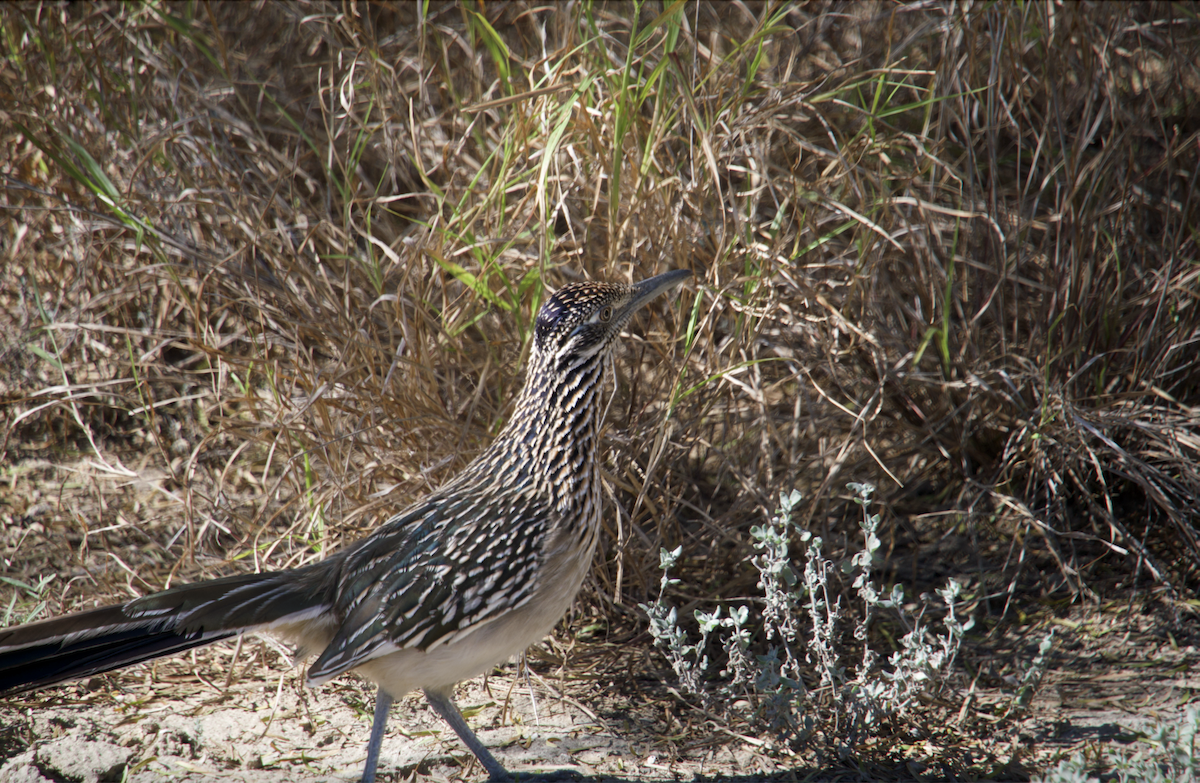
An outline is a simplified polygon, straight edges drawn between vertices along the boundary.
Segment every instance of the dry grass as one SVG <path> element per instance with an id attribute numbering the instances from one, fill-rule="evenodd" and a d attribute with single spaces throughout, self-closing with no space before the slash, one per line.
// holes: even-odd
<path id="1" fill-rule="evenodd" d="M 847 480 L 880 486 L 893 579 L 924 587 L 952 575 L 970 585 L 967 609 L 992 627 L 1016 604 L 1041 598 L 1123 598 L 1149 589 L 1177 613 L 1200 585 L 1200 320 L 1196 225 L 1200 225 L 1200 27 L 1193 7 L 1163 4 L 835 5 L 588 5 L 296 4 L 69 5 L 4 5 L 0 145 L 3 149 L 0 408 L 4 571 L 27 581 L 56 564 L 55 610 L 236 569 L 289 567 L 320 556 L 453 475 L 496 433 L 516 392 L 532 315 L 545 291 L 578 278 L 638 279 L 675 266 L 694 269 L 699 285 L 654 309 L 634 327 L 607 433 L 608 529 L 582 611 L 627 639 L 656 584 L 659 545 L 684 544 L 684 601 L 743 596 L 754 589 L 747 529 L 769 514 L 781 489 L 801 488 L 807 521 L 836 549 L 852 550 L 857 534 Z"/>

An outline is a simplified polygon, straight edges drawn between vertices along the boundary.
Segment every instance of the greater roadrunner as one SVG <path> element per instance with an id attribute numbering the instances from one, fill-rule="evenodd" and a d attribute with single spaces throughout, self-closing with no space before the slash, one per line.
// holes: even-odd
<path id="1" fill-rule="evenodd" d="M 247 632 L 267 633 L 298 645 L 300 655 L 319 652 L 306 677 L 315 686 L 352 669 L 379 685 L 362 781 L 373 782 L 392 700 L 418 688 L 479 760 L 494 782 L 509 776 L 471 730 L 451 698 L 454 685 L 512 657 L 547 634 L 572 602 L 592 559 L 601 519 L 601 491 L 597 450 L 605 387 L 619 333 L 637 309 L 691 275 L 679 269 L 634 284 L 574 283 L 555 292 L 538 312 L 526 381 L 509 422 L 492 444 L 447 485 L 390 519 L 368 537 L 318 563 L 292 570 L 234 576 L 178 587 L 124 603 L 0 631 L 0 695 L 11 695 L 173 654 Z"/>

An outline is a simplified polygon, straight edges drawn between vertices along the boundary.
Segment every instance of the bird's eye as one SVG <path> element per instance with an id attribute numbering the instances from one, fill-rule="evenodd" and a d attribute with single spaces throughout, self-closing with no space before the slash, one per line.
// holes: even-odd
<path id="1" fill-rule="evenodd" d="M 613 315 L 613 308 L 610 306 L 605 306 L 599 313 L 599 320 L 602 322 L 606 322 L 610 321 Z"/>

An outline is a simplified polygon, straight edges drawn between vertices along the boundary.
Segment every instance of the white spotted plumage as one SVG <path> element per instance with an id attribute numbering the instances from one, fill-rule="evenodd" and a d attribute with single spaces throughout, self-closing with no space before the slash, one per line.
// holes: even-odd
<path id="1" fill-rule="evenodd" d="M 335 557 L 339 587 L 330 607 L 342 621 L 309 672 L 310 680 L 321 681 L 376 657 L 411 648 L 430 650 L 469 637 L 476 629 L 494 623 L 537 598 L 550 563 L 560 572 L 564 562 L 590 562 L 597 540 L 601 516 L 599 469 L 595 451 L 604 408 L 601 399 L 611 375 L 611 348 L 632 309 L 616 323 L 600 318 L 612 314 L 638 294 L 636 287 L 613 284 L 584 283 L 559 290 L 540 312 L 526 380 L 508 425 L 487 450 L 446 486 L 384 524 L 373 536 Z M 553 587 L 573 595 L 585 569 L 572 567 L 573 583 Z M 529 633 L 541 636 L 545 629 L 532 627 Z"/>

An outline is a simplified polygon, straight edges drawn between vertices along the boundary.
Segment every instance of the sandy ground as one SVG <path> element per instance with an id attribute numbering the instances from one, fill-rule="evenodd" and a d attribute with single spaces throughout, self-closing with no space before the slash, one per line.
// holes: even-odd
<path id="1" fill-rule="evenodd" d="M 355 781 L 361 772 L 373 703 L 368 685 L 350 676 L 315 691 L 302 686 L 301 672 L 264 644 L 247 640 L 238 660 L 252 659 L 227 686 L 224 681 L 233 646 L 203 652 L 197 660 L 166 661 L 12 700 L 0 707 L 0 783 L 34 783 L 68 781 Z M 913 717 L 905 732 L 912 741 L 894 749 L 886 779 L 1024 780 L 1053 757 L 1088 749 L 1129 753 L 1146 748 L 1137 735 L 1157 722 L 1177 723 L 1200 690 L 1200 650 L 1184 643 L 1153 613 L 1134 613 L 1125 617 L 1094 614 L 1059 625 L 1053 664 L 1027 716 L 1003 716 L 1014 689 L 991 669 L 983 648 L 975 648 L 976 683 L 931 712 Z M 845 762 L 815 767 L 809 758 L 764 753 L 755 741 L 709 723 L 689 734 L 675 722 L 668 689 L 663 700 L 632 699 L 623 707 L 617 682 L 559 679 L 540 661 L 527 674 L 516 664 L 459 686 L 458 703 L 485 744 L 511 772 L 609 780 L 866 780 L 875 774 L 855 774 Z M 380 780 L 484 780 L 483 771 L 417 693 L 394 706 L 380 765 Z M 938 725 L 964 740 L 948 747 Z M 1014 635 L 1007 639 L 1017 648 L 1035 641 Z M 969 774 L 970 767 L 991 769 L 987 777 Z M 1008 654 L 1003 645 L 991 649 L 997 661 Z"/>
<path id="2" fill-rule="evenodd" d="M 69 686 L 7 706 L 0 714 L 8 733 L 34 740 L 31 748 L 10 758 L 0 769 L 0 781 L 149 781 L 167 778 L 191 781 L 351 781 L 361 774 L 373 703 L 368 686 L 350 681 L 318 690 L 306 689 L 297 671 L 283 671 L 272 683 L 256 678 L 235 682 L 228 688 L 158 683 L 90 697 L 85 686 Z M 655 776 L 653 757 L 641 757 L 630 744 L 568 702 L 535 685 L 530 692 L 511 667 L 509 675 L 470 682 L 459 691 L 459 704 L 487 746 L 512 772 L 574 770 L 584 774 L 637 769 L 639 777 Z M 481 772 L 451 730 L 428 707 L 417 693 L 395 705 L 379 768 L 385 779 L 404 779 L 416 769 L 436 777 L 480 778 Z"/>
<path id="3" fill-rule="evenodd" d="M 188 660 L 159 662 L 152 673 L 148 665 L 0 703 L 0 759 L 0 783 L 40 783 L 44 781 L 312 781 L 355 781 L 361 775 L 373 707 L 373 689 L 352 675 L 317 690 L 304 687 L 300 668 L 288 668 L 277 654 L 270 669 L 256 663 L 229 684 L 195 676 Z M 487 678 L 477 678 L 459 686 L 457 702 L 480 738 L 510 772 L 645 780 L 691 778 L 696 774 L 722 775 L 741 770 L 754 775 L 775 770 L 775 765 L 757 753 L 754 744 L 732 739 L 724 746 L 696 754 L 663 753 L 662 722 L 649 717 L 649 710 L 612 710 L 602 717 L 543 678 L 513 662 Z M 379 767 L 380 779 L 482 780 L 486 775 L 454 734 L 416 693 L 394 705 Z M 195 671 L 202 671 L 212 658 L 229 658 L 225 650 L 204 651 Z"/>

